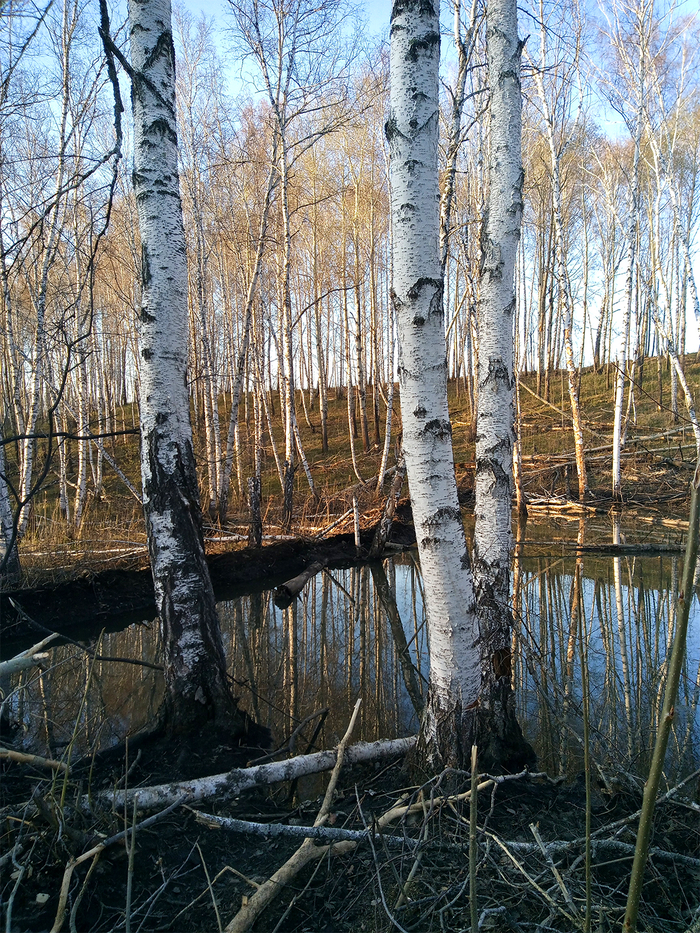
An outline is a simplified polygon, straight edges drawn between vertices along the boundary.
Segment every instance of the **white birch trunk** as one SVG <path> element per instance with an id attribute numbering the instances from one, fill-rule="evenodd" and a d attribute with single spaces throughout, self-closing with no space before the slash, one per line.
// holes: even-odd
<path id="1" fill-rule="evenodd" d="M 249 344 L 253 312 L 253 305 L 262 263 L 267 236 L 268 218 L 276 182 L 277 164 L 277 146 L 278 134 L 275 132 L 272 158 L 268 177 L 264 204 L 259 226 L 254 265 L 248 288 L 243 316 L 244 321 L 243 334 L 239 351 L 232 395 L 231 409 L 227 439 L 225 460 L 221 476 L 219 492 L 219 517 L 222 525 L 226 519 L 229 490 L 233 465 L 233 456 L 238 424 L 238 412 Z"/>
<path id="2" fill-rule="evenodd" d="M 629 213 L 627 236 L 627 267 L 622 328 L 617 358 L 612 456 L 612 495 L 615 502 L 620 503 L 622 498 L 621 479 L 621 452 L 624 442 L 622 418 L 628 347 L 634 290 L 639 204 L 639 173 L 644 101 L 646 89 L 645 61 L 643 46 L 640 42 L 638 63 L 637 109 L 633 142 L 634 146 L 632 173 L 630 182 Z"/>
<path id="3" fill-rule="evenodd" d="M 546 64 L 546 26 L 543 20 L 541 24 L 541 40 L 540 67 L 535 69 L 535 79 L 543 114 L 550 157 L 551 173 L 553 217 L 555 236 L 558 283 L 563 305 L 563 329 L 564 345 L 572 419 L 579 488 L 579 500 L 583 501 L 588 493 L 588 485 L 584 442 L 579 400 L 578 377 L 575 363 L 572 339 L 573 319 L 573 301 L 567 265 L 562 216 L 562 206 L 560 160 L 561 153 L 557 152 L 554 135 L 554 120 L 545 89 L 542 74 Z"/>
<path id="4" fill-rule="evenodd" d="M 87 473 L 89 453 L 89 443 L 88 436 L 90 431 L 89 422 L 88 378 L 87 365 L 84 349 L 81 345 L 78 349 L 77 380 L 77 392 L 78 398 L 76 426 L 79 438 L 78 443 L 78 466 L 73 514 L 74 523 L 76 527 L 80 527 L 87 498 Z"/>
<path id="5" fill-rule="evenodd" d="M 171 6 L 169 0 L 129 0 L 129 25 L 133 73 L 132 95 L 134 115 L 134 183 L 142 248 L 141 303 L 138 316 L 140 369 L 141 455 L 144 508 L 155 593 L 162 626 L 168 726 L 174 730 L 186 730 L 214 717 L 236 716 L 236 708 L 227 687 L 224 656 L 213 591 L 204 553 L 201 513 L 194 460 L 187 385 L 188 320 L 186 251 L 179 186 Z"/>
<path id="6" fill-rule="evenodd" d="M 391 22 L 391 97 L 386 132 L 390 147 L 390 170 L 393 240 L 393 299 L 399 338 L 399 367 L 404 449 L 424 584 L 430 645 L 429 695 L 420 740 L 422 754 L 430 766 L 464 766 L 470 756 L 469 713 L 478 703 L 481 678 L 475 603 L 464 531 L 457 495 L 447 397 L 447 375 L 439 234 L 439 198 L 437 160 L 438 128 L 439 9 L 429 0 L 409 0 L 394 5 Z"/>
<path id="7" fill-rule="evenodd" d="M 510 570 L 512 543 L 511 525 L 514 412 L 513 330 L 515 306 L 515 271 L 523 206 L 523 176 L 521 146 L 520 42 L 518 36 L 516 0 L 491 0 L 487 12 L 487 45 L 490 94 L 488 189 L 488 200 L 481 233 L 481 274 L 477 324 L 478 340 L 478 380 L 475 489 L 474 575 L 479 617 L 481 664 L 479 726 L 476 736 L 482 767 L 490 760 L 508 763 L 531 759 L 531 752 L 524 742 L 515 717 L 511 680 L 511 651 Z"/>
<path id="8" fill-rule="evenodd" d="M 0 578 L 9 579 L 19 577 L 21 571 L 14 520 L 6 477 L 6 472 L 2 423 L 0 419 L 0 530 L 2 534 L 2 539 L 0 543 Z"/>

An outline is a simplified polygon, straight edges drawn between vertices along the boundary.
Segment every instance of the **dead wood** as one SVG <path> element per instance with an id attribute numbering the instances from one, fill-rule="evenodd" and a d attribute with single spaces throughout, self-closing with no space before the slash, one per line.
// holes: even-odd
<path id="1" fill-rule="evenodd" d="M 299 756 L 284 761 L 260 765 L 187 781 L 136 788 L 125 791 L 108 791 L 96 798 L 118 809 L 136 799 L 139 810 L 154 809 L 168 805 L 177 800 L 188 803 L 217 797 L 221 800 L 234 797 L 251 787 L 292 780 L 333 768 L 337 760 L 336 750 L 328 750 L 312 754 Z M 416 735 L 405 738 L 365 743 L 361 742 L 349 748 L 344 756 L 347 764 L 359 764 L 383 758 L 404 756 L 416 743 Z M 89 809 L 88 798 L 83 798 L 83 809 Z"/>
<path id="2" fill-rule="evenodd" d="M 323 570 L 325 564 L 320 561 L 313 561 L 303 572 L 275 588 L 274 602 L 280 608 L 286 608 L 301 592 L 309 580 Z"/>
<path id="3" fill-rule="evenodd" d="M 266 882 L 257 889 L 252 897 L 244 904 L 225 929 L 225 933 L 245 933 L 253 924 L 262 911 L 277 895 L 285 885 L 289 883 L 308 862 L 316 858 L 316 848 L 312 839 L 307 836 L 301 846 L 287 862 Z M 361 701 L 359 698 L 356 703 L 346 732 L 338 746 L 336 753 L 336 762 L 319 812 L 314 822 L 314 827 L 323 827 L 329 815 L 335 790 L 344 759 L 346 747 L 355 724 Z"/>

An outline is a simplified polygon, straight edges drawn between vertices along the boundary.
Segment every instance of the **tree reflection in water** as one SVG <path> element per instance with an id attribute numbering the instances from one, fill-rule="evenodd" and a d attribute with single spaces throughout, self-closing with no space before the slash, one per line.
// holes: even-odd
<path id="1" fill-rule="evenodd" d="M 661 704 L 666 655 L 673 632 L 681 555 L 660 555 L 576 553 L 574 547 L 561 548 L 525 541 L 525 527 L 518 527 L 512 601 L 516 624 L 514 680 L 521 723 L 540 755 L 540 765 L 552 773 L 571 773 L 583 768 L 581 658 L 588 658 L 591 752 L 598 763 L 642 774 L 648 761 Z M 381 563 L 323 571 L 311 580 L 297 601 L 284 610 L 275 606 L 270 593 L 258 592 L 218 603 L 230 673 L 243 706 L 272 731 L 274 744 L 282 746 L 301 721 L 324 707 L 330 708 L 314 746 L 331 747 L 343 733 L 356 696 L 362 696 L 362 715 L 355 737 L 368 741 L 416 732 L 426 684 L 428 644 L 423 619 L 420 573 L 411 553 Z M 79 752 L 109 745 L 149 724 L 160 704 L 163 678 L 151 668 L 110 661 L 92 661 L 72 645 L 52 649 L 44 672 L 25 671 L 3 686 L 9 716 L 22 724 L 24 748 L 57 756 L 72 741 Z M 700 695 L 700 639 L 697 602 L 694 598 L 689 629 L 688 652 L 672 746 L 676 767 L 689 768 L 697 758 L 697 718 Z M 157 626 L 140 624 L 100 637 L 99 654 L 157 663 L 159 654 Z M 305 752 L 318 720 L 314 720 L 295 740 L 295 751 Z M 578 522 L 578 543 L 584 544 L 584 520 Z M 624 542 L 618 526 L 613 525 L 613 541 Z"/>

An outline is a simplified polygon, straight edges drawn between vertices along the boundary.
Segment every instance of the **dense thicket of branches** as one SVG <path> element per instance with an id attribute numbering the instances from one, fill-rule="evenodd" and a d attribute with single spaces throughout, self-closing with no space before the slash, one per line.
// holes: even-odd
<path id="1" fill-rule="evenodd" d="M 363 480 L 362 451 L 384 443 L 386 401 L 394 380 L 394 326 L 389 295 L 389 208 L 384 126 L 389 82 L 386 45 L 369 43 L 341 0 L 292 0 L 296 17 L 280 17 L 276 0 L 256 4 L 257 25 L 242 0 L 213 22 L 180 12 L 176 19 L 181 176 L 189 264 L 190 388 L 196 426 L 206 439 L 202 476 L 204 501 L 213 515 L 260 483 L 259 440 L 268 433 L 281 490 L 300 465 L 316 490 L 298 426 L 305 419 L 321 429 L 324 451 L 332 444 L 327 428 L 329 390 L 346 395 L 354 471 Z M 537 372 L 539 394 L 548 399 L 554 370 L 568 368 L 574 418 L 580 365 L 609 366 L 611 403 L 617 398 L 620 443 L 624 443 L 624 415 L 634 407 L 634 377 L 648 355 L 667 353 L 682 391 L 687 332 L 700 324 L 694 265 L 700 162 L 697 24 L 671 2 L 616 0 L 594 16 L 570 1 L 531 3 L 523 82 L 524 220 L 517 275 L 516 360 L 520 372 Z M 114 87 L 106 63 L 122 68 L 123 29 L 101 41 L 98 4 L 59 0 L 44 5 L 17 0 L 3 5 L 0 21 L 0 402 L 8 482 L 0 481 L 4 534 L 24 534 L 32 491 L 45 466 L 35 434 L 51 434 L 62 517 L 79 526 L 89 497 L 101 498 L 105 465 L 120 470 L 120 449 L 100 435 L 135 427 L 127 406 L 136 399 L 139 368 L 134 326 L 140 253 L 130 175 L 130 140 L 115 133 Z M 483 18 L 478 2 L 473 8 L 444 6 L 442 163 L 444 188 L 453 187 L 450 229 L 445 232 L 445 315 L 449 370 L 473 392 L 484 169 L 489 148 Z M 241 449 L 238 414 L 250 422 L 251 451 Z M 295 68 L 283 68 L 290 47 L 296 57 Z M 282 429 L 269 426 L 281 406 Z"/>

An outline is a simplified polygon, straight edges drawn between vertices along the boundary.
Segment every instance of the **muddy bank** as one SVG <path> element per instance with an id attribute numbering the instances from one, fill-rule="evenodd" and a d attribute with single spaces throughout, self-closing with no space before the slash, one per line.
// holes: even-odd
<path id="1" fill-rule="evenodd" d="M 156 613 L 150 569 L 123 569 L 119 567 L 97 573 L 86 570 L 74 578 L 31 589 L 18 588 L 0 594 L 0 630 L 3 656 L 10 656 L 19 643 L 35 640 L 42 628 L 77 637 L 83 629 L 89 629 L 93 635 L 96 627 L 110 631 L 112 626 L 122 627 L 125 621 L 150 621 Z M 341 534 L 322 539 L 300 538 L 266 543 L 260 548 L 243 548 L 209 555 L 208 561 L 217 599 L 230 599 L 264 587 L 270 590 L 299 573 L 315 561 L 331 567 L 362 561 L 372 542 L 375 527 L 369 527 L 361 533 L 361 552 L 358 558 L 353 534 Z M 406 503 L 392 529 L 390 545 L 404 547 L 416 542 L 411 522 L 410 505 Z"/>

